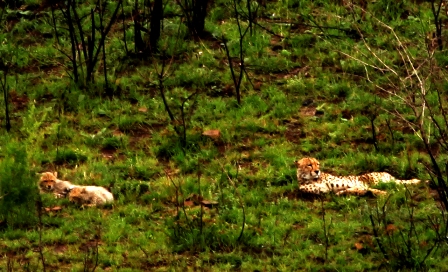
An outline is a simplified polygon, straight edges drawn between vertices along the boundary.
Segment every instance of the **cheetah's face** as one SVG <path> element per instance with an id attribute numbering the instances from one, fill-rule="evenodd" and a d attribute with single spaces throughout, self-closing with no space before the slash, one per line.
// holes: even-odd
<path id="1" fill-rule="evenodd" d="M 299 181 L 303 181 L 308 182 L 319 179 L 321 174 L 319 161 L 317 159 L 313 158 L 303 158 L 295 162 L 295 163 L 297 167 L 297 177 Z"/>
<path id="2" fill-rule="evenodd" d="M 50 192 L 54 190 L 54 187 L 57 179 L 55 173 L 48 172 L 44 172 L 46 173 L 43 173 L 40 179 L 39 186 L 42 190 Z"/>
<path id="3" fill-rule="evenodd" d="M 83 198 L 82 196 L 85 192 L 85 188 L 79 187 L 75 187 L 71 189 L 68 196 L 69 196 L 69 201 L 73 203 L 80 204 L 82 204 L 83 200 Z"/>

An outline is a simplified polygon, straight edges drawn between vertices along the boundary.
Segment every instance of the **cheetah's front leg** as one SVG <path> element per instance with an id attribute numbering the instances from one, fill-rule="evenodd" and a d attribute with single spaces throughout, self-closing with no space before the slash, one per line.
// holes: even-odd
<path id="1" fill-rule="evenodd" d="M 94 204 L 82 204 L 81 207 L 83 209 L 88 208 L 95 207 L 98 205 Z"/>
<path id="2" fill-rule="evenodd" d="M 64 198 L 67 196 L 65 194 L 55 193 L 54 192 L 54 196 L 57 198 Z"/>
<path id="3" fill-rule="evenodd" d="M 320 195 L 328 193 L 330 190 L 327 185 L 315 183 L 313 184 L 301 185 L 299 188 L 300 191 L 311 194 Z"/>
<path id="4" fill-rule="evenodd" d="M 344 190 L 342 190 L 336 193 L 337 196 L 344 195 L 349 195 L 364 196 L 370 192 L 374 195 L 376 196 L 379 195 L 383 195 L 387 193 L 385 192 L 380 190 L 367 188 L 361 187 L 351 187 L 353 188 L 348 188 Z"/>

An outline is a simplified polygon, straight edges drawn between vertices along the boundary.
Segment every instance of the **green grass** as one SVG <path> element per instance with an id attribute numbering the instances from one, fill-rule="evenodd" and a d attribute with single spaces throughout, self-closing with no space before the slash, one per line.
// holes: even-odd
<path id="1" fill-rule="evenodd" d="M 106 41 L 108 84 L 114 91 L 114 97 L 105 96 L 104 64 L 101 57 L 93 72 L 94 82 L 75 84 L 72 79 L 70 38 L 60 10 L 55 12 L 59 25 L 57 42 L 51 22 L 51 10 L 47 7 L 38 12 L 6 9 L 0 30 L 1 61 L 10 68 L 6 80 L 10 96 L 11 131 L 6 133 L 3 88 L 0 109 L 0 192 L 17 197 L 5 198 L 0 209 L 0 267 L 16 270 L 42 271 L 41 247 L 47 270 L 96 271 L 197 271 L 294 271 L 447 270 L 446 251 L 438 234 L 444 233 L 441 211 L 426 184 L 406 188 L 392 184 L 379 184 L 376 188 L 389 191 L 390 197 L 369 198 L 325 196 L 321 199 L 303 195 L 298 190 L 294 161 L 305 156 L 318 157 L 323 171 L 339 175 L 352 175 L 375 171 L 386 171 L 401 179 L 416 178 L 427 180 L 430 160 L 418 135 L 410 132 L 405 122 L 390 113 L 401 112 L 407 122 L 418 123 L 419 117 L 396 97 L 380 91 L 400 82 L 392 73 L 382 72 L 364 64 L 382 66 L 372 55 L 373 51 L 403 79 L 407 71 L 393 34 L 378 22 L 375 16 L 393 28 L 416 64 L 427 57 L 425 38 L 433 27 L 429 4 L 416 5 L 409 1 L 397 4 L 380 1 L 369 3 L 365 17 L 356 7 L 354 17 L 348 8 L 333 1 L 308 1 L 270 2 L 259 7 L 257 23 L 266 28 L 254 27 L 254 32 L 245 36 L 243 55 L 246 69 L 241 86 L 242 103 L 237 104 L 234 85 L 221 37 L 226 37 L 235 72 L 239 73 L 239 35 L 231 2 L 219 1 L 211 5 L 205 27 L 212 35 L 199 41 L 188 39 L 188 30 L 179 17 L 181 10 L 174 2 L 166 3 L 160 46 L 162 55 L 144 61 L 141 56 L 125 55 L 124 40 L 130 52 L 134 52 L 133 6 L 125 2 L 124 13 L 114 25 Z M 55 199 L 50 195 L 41 195 L 44 211 L 37 219 L 34 182 L 25 189 L 30 180 L 38 181 L 37 172 L 57 171 L 60 178 L 77 184 L 104 186 L 112 192 L 117 201 L 103 208 L 79 208 L 65 199 Z M 88 0 L 77 8 L 84 16 L 82 27 L 90 32 L 92 26 L 88 16 L 94 3 Z M 165 98 L 175 120 L 171 120 L 160 95 L 158 75 L 164 65 Z M 444 51 L 435 53 L 435 71 L 443 70 L 448 62 Z M 220 137 L 216 139 L 201 135 L 205 130 L 220 130 Z M 373 145 L 371 120 L 373 116 L 378 150 Z M 437 105 L 438 97 L 433 93 L 427 97 L 429 105 Z M 199 205 L 198 195 L 215 204 Z M 110 17 L 114 5 L 106 7 L 105 18 Z M 446 84 L 435 80 L 427 90 Z M 5 211 L 18 203 L 13 217 Z M 443 245 L 432 250 L 425 260 L 426 254 L 437 241 Z M 415 88 L 407 81 L 399 91 Z M 442 162 L 447 156 L 440 151 L 435 158 Z M 248 12 L 244 2 L 239 8 L 240 12 Z M 185 143 L 183 139 L 183 117 L 186 125 Z M 25 1 L 32 8 L 36 1 Z M 182 106 L 184 99 L 197 92 Z M 244 30 L 248 22 L 241 20 Z"/>

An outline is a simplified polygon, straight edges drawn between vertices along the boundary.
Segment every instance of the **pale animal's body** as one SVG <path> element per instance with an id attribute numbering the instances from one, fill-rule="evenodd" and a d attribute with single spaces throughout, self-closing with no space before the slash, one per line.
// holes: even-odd
<path id="1" fill-rule="evenodd" d="M 43 193 L 52 193 L 58 198 L 65 198 L 67 194 L 74 186 L 73 184 L 68 181 L 65 181 L 57 179 L 57 172 L 51 173 L 53 172 L 45 172 L 41 174 L 41 177 L 39 183 L 40 192 Z"/>
<path id="2" fill-rule="evenodd" d="M 70 201 L 79 205 L 86 206 L 100 206 L 105 204 L 112 203 L 114 199 L 113 195 L 106 189 L 102 187 L 96 186 L 76 186 L 71 189 L 68 195 Z"/>
<path id="3" fill-rule="evenodd" d="M 330 174 L 322 173 L 320 169 L 319 161 L 314 158 L 303 158 L 300 160 L 295 162 L 297 166 L 297 177 L 299 184 L 299 190 L 303 192 L 320 195 L 333 192 L 337 195 L 365 195 L 369 193 L 376 195 L 382 195 L 387 193 L 381 190 L 370 188 L 370 186 L 378 184 L 380 182 L 393 182 L 401 184 L 415 184 L 421 181 L 417 179 L 407 180 L 398 180 L 388 173 L 384 172 L 374 172 L 356 176 L 335 176 Z"/>

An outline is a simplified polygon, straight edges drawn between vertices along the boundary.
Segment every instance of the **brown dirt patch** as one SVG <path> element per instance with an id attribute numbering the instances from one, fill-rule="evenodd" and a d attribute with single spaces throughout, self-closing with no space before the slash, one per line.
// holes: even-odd
<path id="1" fill-rule="evenodd" d="M 116 149 L 112 147 L 105 147 L 100 150 L 100 152 L 102 157 L 107 160 L 113 163 L 113 162 L 118 161 L 122 161 L 126 159 L 126 157 L 124 153 L 123 152 L 119 152 L 118 149 Z"/>
<path id="2" fill-rule="evenodd" d="M 305 67 L 299 66 L 298 68 L 297 66 L 289 70 L 284 71 L 286 70 L 271 71 L 271 74 L 273 75 L 270 76 L 271 80 L 276 81 L 281 80 L 285 80 L 293 77 L 298 75 L 302 75 L 306 77 L 309 77 L 309 73 L 307 72 L 311 69 L 307 66 L 303 66 Z"/>
<path id="3" fill-rule="evenodd" d="M 23 110 L 27 108 L 29 101 L 29 99 L 27 95 L 25 94 L 19 94 L 14 90 L 12 90 L 9 94 L 12 104 L 13 102 L 14 108 L 14 112 L 22 111 Z"/>
<path id="4" fill-rule="evenodd" d="M 315 106 L 309 106 L 307 107 L 302 107 L 300 110 L 300 115 L 304 117 L 310 117 L 315 116 L 317 111 Z"/>
<path id="5" fill-rule="evenodd" d="M 241 169 L 245 169 L 249 170 L 251 175 L 252 175 L 256 174 L 259 170 L 261 168 L 265 168 L 269 165 L 266 163 L 260 163 L 249 161 L 245 161 L 247 162 L 242 162 L 238 163 L 238 167 Z"/>
<path id="6" fill-rule="evenodd" d="M 55 253 L 63 253 L 68 250 L 68 246 L 64 244 L 58 243 L 55 244 L 53 249 Z"/>
<path id="7" fill-rule="evenodd" d="M 226 144 L 222 141 L 215 141 L 215 145 L 218 150 L 220 154 L 225 154 L 226 152 L 230 147 L 231 146 Z"/>
<path id="8" fill-rule="evenodd" d="M 290 142 L 298 144 L 299 143 L 301 138 L 305 138 L 307 136 L 306 135 L 302 130 L 303 125 L 302 125 L 300 121 L 296 120 L 292 121 L 287 121 L 286 124 L 287 129 L 284 134 L 286 139 Z"/>
<path id="9" fill-rule="evenodd" d="M 392 85 L 388 84 L 387 85 L 383 85 L 375 87 L 374 92 L 373 90 L 374 94 L 375 94 L 382 98 L 388 98 L 393 95 L 391 94 L 394 93 L 395 93 L 396 89 L 397 88 Z"/>
<path id="10" fill-rule="evenodd" d="M 130 136 L 130 138 L 129 142 L 132 148 L 133 147 L 134 147 L 140 142 L 151 137 L 152 136 L 152 132 L 153 130 L 157 130 L 166 126 L 165 124 L 150 124 L 152 125 L 144 124 L 140 124 L 128 129 L 126 129 L 126 131 L 115 130 L 117 131 L 113 134 L 125 134 Z"/>

